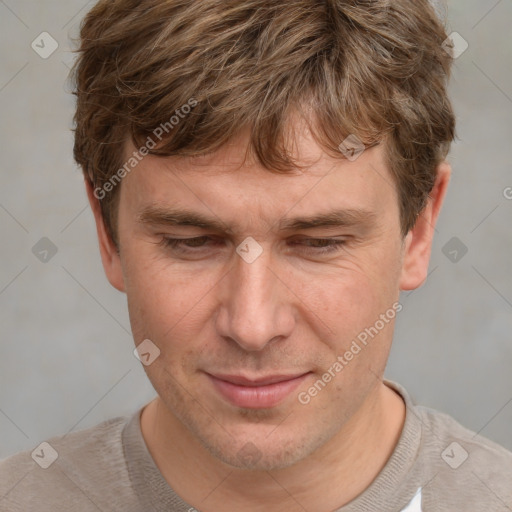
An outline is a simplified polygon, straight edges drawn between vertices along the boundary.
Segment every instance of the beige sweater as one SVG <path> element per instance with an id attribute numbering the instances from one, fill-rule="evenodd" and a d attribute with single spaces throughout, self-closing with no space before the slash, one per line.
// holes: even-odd
<path id="1" fill-rule="evenodd" d="M 93 427 L 51 439 L 34 451 L 22 452 L 0 462 L 0 512 L 192 512 L 197 510 L 182 500 L 169 486 L 160 473 L 148 451 L 140 430 L 140 410 L 130 416 L 114 418 Z M 464 428 L 449 416 L 433 410 L 415 405 L 403 387 L 390 381 L 385 381 L 402 395 L 407 406 L 406 419 L 402 433 L 394 452 L 385 467 L 369 487 L 351 503 L 340 508 L 335 512 L 512 512 L 512 454 L 498 445 Z M 227 503 L 226 509 L 218 512 L 232 512 Z"/>

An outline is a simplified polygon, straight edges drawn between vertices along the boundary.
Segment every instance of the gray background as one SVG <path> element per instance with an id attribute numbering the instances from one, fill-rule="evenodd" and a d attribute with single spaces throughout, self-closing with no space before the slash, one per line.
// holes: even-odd
<path id="1" fill-rule="evenodd" d="M 79 172 L 72 159 L 71 120 L 74 102 L 66 79 L 72 59 L 69 37 L 77 34 L 78 23 L 93 3 L 80 0 L 0 0 L 1 67 L 0 72 L 1 149 L 0 200 L 0 314 L 2 340 L 0 346 L 0 458 L 24 449 L 31 449 L 51 436 L 95 425 L 104 419 L 131 413 L 155 395 L 134 355 L 124 296 L 109 286 L 101 266 L 93 222 Z M 404 294 L 387 376 L 402 383 L 418 402 L 445 411 L 472 430 L 477 431 L 512 450 L 512 229 L 512 200 L 507 200 L 503 191 L 512 186 L 512 141 L 512 45 L 510 35 L 512 1 L 454 0 L 449 3 L 449 32 L 457 31 L 469 42 L 469 48 L 456 62 L 450 91 L 458 117 L 458 140 L 452 151 L 453 177 L 434 243 L 429 280 L 421 289 Z M 60 46 L 47 60 L 32 51 L 31 42 L 43 31 L 48 31 Z M 48 237 L 59 251 L 45 264 L 31 252 L 41 237 Z M 469 250 L 458 262 L 452 262 L 442 250 L 454 236 Z"/>

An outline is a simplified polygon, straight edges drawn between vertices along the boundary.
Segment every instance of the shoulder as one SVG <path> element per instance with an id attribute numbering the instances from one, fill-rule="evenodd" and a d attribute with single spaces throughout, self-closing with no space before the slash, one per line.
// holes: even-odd
<path id="1" fill-rule="evenodd" d="M 425 443 L 440 448 L 449 448 L 453 444 L 447 452 L 442 454 L 443 459 L 450 459 L 452 449 L 458 460 L 451 465 L 455 465 L 459 462 L 462 464 L 471 457 L 483 461 L 495 464 L 512 472 L 512 453 L 502 446 L 479 434 L 466 428 L 448 414 L 427 407 L 415 405 L 415 409 L 423 423 L 425 430 Z M 464 451 L 458 449 L 457 444 L 461 447 Z"/>
<path id="2" fill-rule="evenodd" d="M 473 511 L 488 510 L 506 510 L 512 503 L 512 452 L 492 441 L 466 428 L 449 415 L 430 408 L 416 405 L 412 407 L 422 423 L 421 458 L 425 473 L 430 478 L 429 485 L 436 501 L 436 510 L 444 510 L 442 506 L 450 505 L 459 509 L 471 506 Z"/>
<path id="3" fill-rule="evenodd" d="M 425 512 L 451 512 L 455 510 L 470 510 L 474 512 L 512 512 L 512 453 L 504 447 L 465 427 L 450 415 L 428 407 L 417 405 L 405 388 L 396 382 L 386 380 L 386 384 L 401 395 L 406 405 L 406 418 L 401 437 L 394 454 L 396 460 L 407 467 L 406 474 L 397 488 L 422 489 L 422 507 Z"/>
<path id="4" fill-rule="evenodd" d="M 30 450 L 19 453 L 0 461 L 0 512 L 7 511 L 11 512 L 36 510 L 43 512 L 47 510 L 52 512 L 74 510 L 88 511 L 108 508 L 109 504 L 104 494 L 115 494 L 110 486 L 114 486 L 121 493 L 129 491 L 129 477 L 123 452 L 122 431 L 131 416 L 123 416 L 110 419 L 90 428 L 51 438 Z"/>

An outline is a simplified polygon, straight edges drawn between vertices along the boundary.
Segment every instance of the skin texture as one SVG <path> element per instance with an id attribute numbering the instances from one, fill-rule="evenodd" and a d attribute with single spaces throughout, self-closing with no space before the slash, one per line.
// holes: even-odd
<path id="1" fill-rule="evenodd" d="M 391 175 L 384 163 L 382 146 L 366 150 L 355 162 L 328 157 L 299 122 L 294 124 L 299 159 L 309 167 L 288 175 L 272 174 L 246 156 L 247 132 L 212 155 L 192 159 L 148 156 L 123 180 L 120 192 L 118 224 L 119 254 L 106 233 L 97 201 L 87 186 L 96 221 L 103 264 L 111 285 L 126 293 L 135 345 L 149 338 L 160 350 L 160 355 L 145 370 L 158 395 L 142 412 L 141 427 L 146 444 L 164 478 L 183 499 L 202 511 L 329 511 L 342 506 L 364 491 L 382 469 L 398 441 L 406 414 L 402 398 L 381 382 L 393 336 L 393 319 L 306 405 L 299 402 L 298 394 L 308 390 L 350 347 L 357 335 L 371 326 L 398 301 L 399 291 L 418 288 L 426 278 L 434 228 L 449 180 L 449 164 L 440 164 L 434 189 L 414 228 L 403 238 L 400 233 L 398 197 Z M 295 375 L 309 372 L 300 386 L 276 406 L 262 409 L 235 407 L 217 392 L 207 374 L 233 374 L 253 378 L 277 374 Z M 141 213 L 148 208 L 184 208 L 214 218 L 233 231 L 220 233 L 192 226 L 173 226 L 140 222 Z M 279 220 L 325 213 L 335 209 L 366 210 L 373 215 L 354 225 L 279 232 Z M 213 237 L 201 247 L 178 251 L 161 244 L 164 237 Z M 250 235 L 264 251 L 253 263 L 247 263 L 234 250 Z M 328 237 L 346 241 L 340 250 L 320 255 L 307 239 Z"/>

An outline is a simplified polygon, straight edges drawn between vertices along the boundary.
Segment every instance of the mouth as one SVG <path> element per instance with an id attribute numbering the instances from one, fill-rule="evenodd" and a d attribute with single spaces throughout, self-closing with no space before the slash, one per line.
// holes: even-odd
<path id="1" fill-rule="evenodd" d="M 249 378 L 239 375 L 226 375 L 218 374 L 214 375 L 206 373 L 214 388 L 221 396 L 231 404 L 237 407 L 259 409 L 275 407 L 287 397 L 306 379 L 310 372 L 291 375 L 271 375 Z"/>

